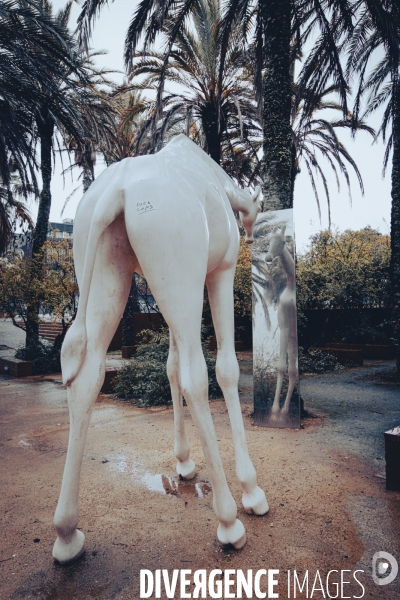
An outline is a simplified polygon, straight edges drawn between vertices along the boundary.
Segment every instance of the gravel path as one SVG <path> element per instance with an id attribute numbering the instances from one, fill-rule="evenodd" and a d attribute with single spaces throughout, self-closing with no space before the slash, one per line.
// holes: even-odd
<path id="1" fill-rule="evenodd" d="M 383 550 L 395 556 L 400 564 L 400 521 L 400 493 L 385 491 L 385 455 L 384 432 L 400 424 L 400 390 L 399 386 L 376 382 L 376 375 L 393 369 L 395 365 L 393 361 L 375 364 L 361 368 L 302 379 L 301 384 L 301 392 L 308 410 L 323 416 L 323 426 L 315 431 L 314 437 L 321 450 L 327 450 L 338 459 L 338 463 L 349 463 L 348 471 L 357 470 L 360 476 L 369 482 L 375 477 L 375 487 L 381 488 L 382 493 L 378 495 L 361 489 L 357 494 L 349 490 L 346 499 L 346 508 L 357 528 L 358 534 L 364 546 L 364 553 L 357 567 L 370 573 L 371 568 L 370 559 L 375 552 Z M 400 592 L 399 577 L 396 582 L 387 588 L 381 588 L 383 597 L 390 592 L 393 585 Z"/>
<path id="2" fill-rule="evenodd" d="M 374 553 L 383 550 L 400 559 L 400 493 L 385 491 L 383 431 L 400 423 L 400 393 L 397 387 L 377 383 L 370 377 L 393 367 L 393 363 L 371 364 L 363 368 L 301 379 L 301 391 L 307 409 L 318 416 L 304 420 L 301 430 L 254 428 L 250 415 L 252 378 L 247 360 L 240 381 L 242 406 L 249 447 L 260 485 L 267 491 L 271 513 L 259 519 L 245 514 L 240 506 L 241 491 L 235 475 L 231 430 L 225 403 L 219 399 L 211 404 L 226 474 L 249 537 L 243 550 L 221 549 L 215 538 L 216 525 L 206 467 L 196 431 L 185 408 L 194 459 L 199 473 L 191 483 L 182 483 L 176 478 L 173 450 L 173 417 L 171 408 L 140 409 L 102 395 L 95 406 L 83 462 L 80 526 L 87 536 L 87 551 L 82 560 L 62 569 L 51 562 L 51 550 L 54 538 L 52 519 L 57 500 L 68 440 L 69 418 L 65 390 L 57 377 L 39 377 L 16 380 L 0 377 L 0 426 L 2 510 L 0 514 L 0 599 L 73 600 L 100 599 L 137 600 L 139 569 L 248 569 L 277 568 L 283 573 L 294 568 L 303 575 L 307 568 L 312 578 L 318 568 L 323 576 L 331 569 L 364 570 L 365 599 L 396 600 L 400 597 L 400 577 L 387 587 L 376 587 L 371 578 L 371 560 Z M 12 345 L 12 325 L 1 321 L 0 326 L 1 343 Z M 348 596 L 361 594 L 359 586 L 347 587 Z M 281 598 L 287 597 L 284 579 L 278 589 Z M 323 598 L 319 591 L 312 598 Z"/>
<path id="3" fill-rule="evenodd" d="M 313 412 L 323 415 L 327 420 L 317 434 L 318 442 L 328 446 L 347 448 L 349 452 L 357 453 L 373 467 L 382 471 L 384 467 L 384 432 L 400 423 L 400 390 L 398 386 L 377 383 L 372 377 L 378 373 L 392 370 L 395 366 L 394 361 L 371 364 L 367 367 L 306 378 L 301 380 L 301 393 L 305 400 L 306 408 Z"/>

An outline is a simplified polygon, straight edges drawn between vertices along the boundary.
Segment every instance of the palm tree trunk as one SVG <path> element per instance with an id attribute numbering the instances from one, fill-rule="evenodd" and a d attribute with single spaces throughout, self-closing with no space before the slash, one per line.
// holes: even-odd
<path id="1" fill-rule="evenodd" d="M 90 167 L 86 166 L 83 169 L 83 175 L 82 179 L 83 187 L 83 192 L 85 193 L 89 188 L 93 181 L 92 171 L 91 171 Z"/>
<path id="2" fill-rule="evenodd" d="M 295 180 L 300 171 L 299 170 L 295 145 L 292 140 L 292 148 L 291 153 L 292 157 L 291 164 L 291 186 L 290 197 L 291 207 L 293 207 L 294 199 Z"/>
<path id="3" fill-rule="evenodd" d="M 81 152 L 82 162 L 83 180 L 83 189 L 84 193 L 87 191 L 94 180 L 94 165 L 96 161 L 96 155 L 92 146 L 92 141 L 87 141 L 84 146 L 83 150 Z"/>
<path id="4" fill-rule="evenodd" d="M 394 328 L 393 337 L 398 372 L 400 373 L 400 82 L 396 87 L 394 94 L 393 125 L 393 156 L 391 181 L 392 185 L 391 194 L 392 198 L 391 215 L 391 261 L 390 270 L 391 284 L 392 306 L 392 320 Z"/>
<path id="5" fill-rule="evenodd" d="M 263 99 L 263 137 L 264 205 L 266 209 L 272 210 L 292 208 L 292 136 L 290 119 L 291 101 L 290 45 L 291 37 L 291 0 L 261 0 L 263 4 L 264 18 L 264 32 L 265 46 L 264 50 L 265 64 Z"/>
<path id="6" fill-rule="evenodd" d="M 217 106 L 213 104 L 208 104 L 203 108 L 201 117 L 203 130 L 206 138 L 207 148 L 208 153 L 217 164 L 220 164 L 221 158 L 221 134 L 223 125 L 221 116 L 220 124 L 218 121 L 218 113 Z"/>
<path id="7" fill-rule="evenodd" d="M 41 281 L 43 269 L 43 259 L 44 255 L 43 246 L 47 238 L 48 225 L 51 205 L 51 181 L 52 163 L 51 159 L 52 145 L 52 140 L 54 129 L 54 122 L 50 114 L 47 111 L 40 123 L 38 121 L 38 130 L 40 138 L 42 189 L 39 200 L 39 207 L 33 242 L 31 271 L 30 276 L 30 292 L 28 302 L 26 332 L 26 348 L 34 348 L 37 344 L 39 340 L 39 319 L 40 297 L 37 292 L 37 283 Z"/>

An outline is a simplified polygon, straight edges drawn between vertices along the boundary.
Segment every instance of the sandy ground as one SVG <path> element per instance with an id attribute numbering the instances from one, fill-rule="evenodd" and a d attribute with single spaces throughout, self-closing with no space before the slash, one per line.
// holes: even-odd
<path id="1" fill-rule="evenodd" d="M 67 446 L 69 420 L 66 392 L 58 377 L 0 380 L 1 472 L 0 599 L 32 598 L 42 600 L 139 599 L 139 569 L 236 569 L 279 569 L 279 598 L 287 598 L 286 571 L 296 569 L 303 577 L 307 569 L 312 583 L 318 568 L 323 580 L 330 569 L 345 570 L 363 569 L 360 579 L 365 588 L 365 598 L 392 600 L 400 596 L 400 574 L 394 583 L 379 588 L 371 580 L 371 556 L 380 549 L 392 553 L 400 561 L 400 493 L 385 491 L 383 431 L 400 423 L 399 388 L 374 384 L 368 376 L 391 366 L 384 364 L 302 380 L 302 393 L 308 406 L 319 418 L 305 420 L 301 430 L 255 428 L 252 424 L 250 398 L 251 375 L 245 374 L 241 379 L 243 410 L 251 456 L 270 504 L 270 513 L 263 518 L 246 515 L 240 505 L 240 487 L 235 476 L 231 433 L 224 401 L 213 401 L 211 405 L 228 481 L 239 508 L 238 515 L 246 526 L 248 542 L 243 549 L 222 548 L 216 538 L 217 521 L 212 510 L 212 496 L 202 452 L 189 413 L 186 420 L 198 473 L 196 479 L 187 483 L 177 481 L 173 451 L 173 416 L 171 408 L 139 409 L 102 395 L 95 406 L 83 461 L 79 526 L 86 534 L 86 553 L 77 563 L 62 567 L 52 561 L 51 552 L 55 537 L 52 520 L 58 497 Z M 345 586 L 345 597 L 360 596 L 362 588 L 354 583 Z M 322 591 L 314 591 L 313 598 L 324 598 Z"/>

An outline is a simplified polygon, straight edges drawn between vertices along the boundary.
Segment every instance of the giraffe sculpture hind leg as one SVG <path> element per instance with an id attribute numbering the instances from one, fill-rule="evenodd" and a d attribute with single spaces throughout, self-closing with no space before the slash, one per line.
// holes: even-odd
<path id="1" fill-rule="evenodd" d="M 179 359 L 178 346 L 170 330 L 170 349 L 167 364 L 167 372 L 170 384 L 174 410 L 174 432 L 175 436 L 174 451 L 175 455 L 178 460 L 176 470 L 179 476 L 184 479 L 191 479 L 195 476 L 196 470 L 195 464 L 190 457 L 190 446 L 185 429 L 182 395 L 179 379 Z"/>
<path id="2" fill-rule="evenodd" d="M 54 519 L 54 523 L 58 534 L 53 550 L 53 556 L 60 564 L 65 564 L 77 558 L 84 550 L 84 534 L 77 528 L 79 517 L 79 490 L 82 459 L 93 406 L 104 380 L 106 352 L 123 313 L 130 287 L 134 263 L 132 251 L 128 242 L 123 222 L 119 219 L 106 230 L 100 243 L 93 276 L 91 292 L 89 299 L 87 325 L 88 345 L 84 362 L 77 376 L 67 388 L 68 401 L 70 414 L 70 429 L 67 456 L 60 495 Z M 79 247 L 86 239 L 77 226 L 75 236 L 75 242 Z M 78 281 L 82 271 L 82 265 L 78 257 L 76 264 Z M 76 256 L 85 256 L 83 252 L 76 252 Z"/>

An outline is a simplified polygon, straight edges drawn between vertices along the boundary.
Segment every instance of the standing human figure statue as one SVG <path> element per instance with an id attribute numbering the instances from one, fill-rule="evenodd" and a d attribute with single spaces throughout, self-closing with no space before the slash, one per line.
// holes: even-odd
<path id="1" fill-rule="evenodd" d="M 89 188 L 78 207 L 74 230 L 74 257 L 80 295 L 77 317 L 68 332 L 62 348 L 62 364 L 63 380 L 67 388 L 70 416 L 70 431 L 67 457 L 59 500 L 54 520 L 58 536 L 53 549 L 53 557 L 63 564 L 83 553 L 85 535 L 77 528 L 79 516 L 78 498 L 81 464 L 92 408 L 104 380 L 106 352 L 124 310 L 134 271 L 145 276 L 170 331 L 170 349 L 167 366 L 174 409 L 175 447 L 178 475 L 189 480 L 195 475 L 195 465 L 190 456 L 190 446 L 185 433 L 182 397 L 186 400 L 201 441 L 213 490 L 213 507 L 219 523 L 217 533 L 219 541 L 240 548 L 247 541 L 244 526 L 237 518 L 236 504 L 228 487 L 220 456 L 208 399 L 208 376 L 201 345 L 201 326 L 204 282 L 207 286 L 218 347 L 216 374 L 227 405 L 232 428 L 236 459 L 236 472 L 243 489 L 242 504 L 247 512 L 261 515 L 269 511 L 265 495 L 257 485 L 255 470 L 249 456 L 238 393 L 239 370 L 234 347 L 234 318 L 233 283 L 239 246 L 239 233 L 233 210 L 239 211 L 248 242 L 252 241 L 254 223 L 260 208 L 259 191 L 240 190 L 214 161 L 184 135 L 178 135 L 157 154 L 126 159 L 107 168 Z"/>
<path id="2" fill-rule="evenodd" d="M 279 232 L 279 227 L 275 227 L 270 237 L 269 249 L 265 257 L 266 262 L 271 262 L 275 257 L 279 257 L 282 266 L 286 274 L 287 284 L 280 296 L 277 315 L 280 334 L 280 347 L 277 368 L 277 381 L 274 399 L 271 411 L 272 415 L 276 415 L 280 412 L 283 416 L 288 414 L 291 398 L 298 379 L 298 361 L 297 338 L 296 311 L 295 280 L 295 262 L 288 249 L 285 236 L 286 226 L 283 226 Z M 280 409 L 280 401 L 283 381 L 287 370 L 288 374 L 288 391 L 283 405 Z"/>

